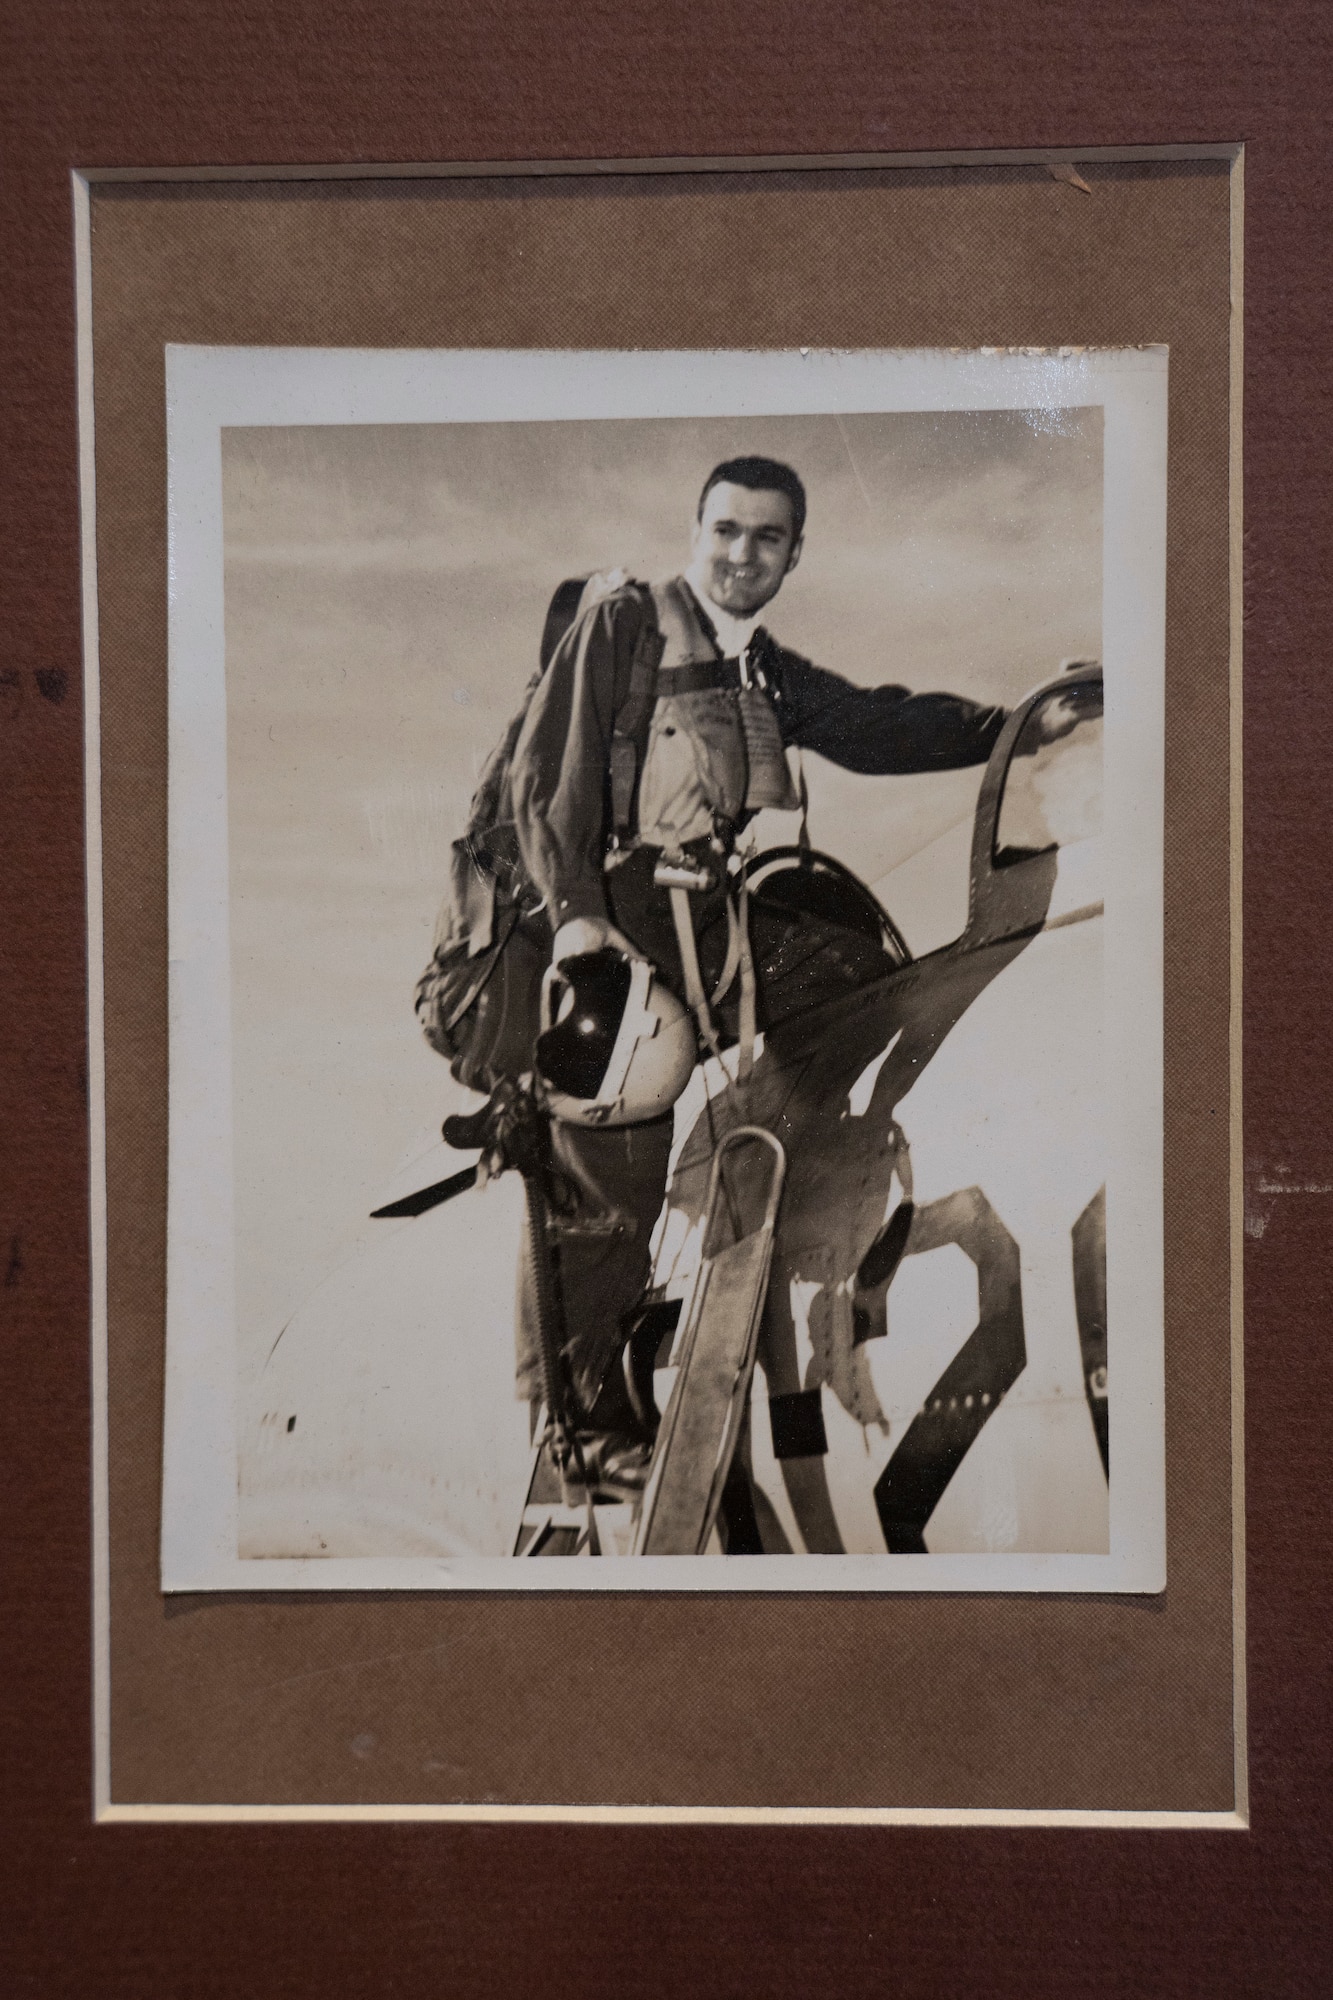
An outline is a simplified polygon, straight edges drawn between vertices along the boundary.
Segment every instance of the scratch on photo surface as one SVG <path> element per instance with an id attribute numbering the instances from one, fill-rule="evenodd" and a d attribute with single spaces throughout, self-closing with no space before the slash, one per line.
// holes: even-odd
<path id="1" fill-rule="evenodd" d="M 847 455 L 856 483 L 864 501 L 868 512 L 873 515 L 875 508 L 864 482 L 853 452 L 842 415 L 835 412 L 836 425 Z"/>

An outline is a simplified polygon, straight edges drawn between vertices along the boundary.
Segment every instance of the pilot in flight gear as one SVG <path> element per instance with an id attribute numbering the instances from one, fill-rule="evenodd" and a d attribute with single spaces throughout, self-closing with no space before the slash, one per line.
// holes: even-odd
<path id="1" fill-rule="evenodd" d="M 485 851 L 522 889 L 522 933 L 531 949 L 545 936 L 553 964 L 611 945 L 646 960 L 694 1013 L 707 1047 L 745 1042 L 773 1002 L 761 911 L 755 903 L 740 946 L 729 866 L 741 828 L 761 808 L 799 806 L 785 748 L 797 744 L 857 773 L 889 775 L 961 768 L 985 762 L 1003 725 L 1004 711 L 945 694 L 913 694 L 900 685 L 861 688 L 779 646 L 758 619 L 800 557 L 807 501 L 798 475 L 777 461 L 752 457 L 721 463 L 704 483 L 686 573 L 647 589 L 616 575 L 593 579 L 537 683 L 488 796 Z M 603 1459 L 625 1487 L 646 1470 L 648 1448 L 620 1391 L 616 1362 L 649 1279 L 649 1241 L 664 1199 L 674 1121 L 668 1115 L 607 1130 L 556 1121 L 552 1130 L 553 1164 L 570 1197 L 554 1221 L 570 1378 Z M 518 1390 L 534 1400 L 541 1394 L 536 1317 L 525 1261 L 519 1301 Z"/>

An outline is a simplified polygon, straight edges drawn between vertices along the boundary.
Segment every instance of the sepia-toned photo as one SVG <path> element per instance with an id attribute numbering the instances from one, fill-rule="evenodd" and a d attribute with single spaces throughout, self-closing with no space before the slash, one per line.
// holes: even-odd
<path id="1" fill-rule="evenodd" d="M 168 350 L 171 547 L 171 1133 L 163 1587 L 1153 1590 L 1163 1587 L 1161 1176 L 1161 835 L 1166 356 L 1162 349 L 958 354 L 431 354 L 180 348 Z"/>

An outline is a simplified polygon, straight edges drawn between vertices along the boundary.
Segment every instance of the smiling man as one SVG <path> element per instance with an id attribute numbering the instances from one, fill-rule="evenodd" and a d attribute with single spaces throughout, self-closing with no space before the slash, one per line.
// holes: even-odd
<path id="1" fill-rule="evenodd" d="M 986 761 L 1005 713 L 947 694 L 914 694 L 898 683 L 862 688 L 781 647 L 759 621 L 803 552 L 806 490 L 791 467 L 766 457 L 737 457 L 716 466 L 702 486 L 685 572 L 649 587 L 616 572 L 564 589 L 565 611 L 548 623 L 544 662 L 525 709 L 496 752 L 476 794 L 454 890 L 417 1003 L 428 1036 L 464 1082 L 486 1084 L 533 1067 L 536 976 L 609 948 L 648 964 L 695 1016 L 702 1053 L 749 1042 L 777 1018 L 885 970 L 880 948 L 810 913 L 766 911 L 741 896 L 735 843 L 746 823 L 765 806 L 793 810 L 800 804 L 785 752 L 798 745 L 858 773 L 888 775 L 955 769 Z M 565 1363 L 582 1424 L 583 1455 L 602 1491 L 632 1492 L 645 1476 L 651 1444 L 617 1366 L 649 1275 L 649 1241 L 664 1198 L 673 1125 L 670 1111 L 629 1124 L 555 1123 L 553 1158 L 570 1201 L 553 1225 L 566 1327 Z M 503 935 L 514 973 L 460 1016 L 456 999 L 459 955 Z M 534 1301 L 520 1282 L 519 1390 L 534 1399 L 541 1392 Z M 489 1003 L 493 1054 L 479 1060 L 474 1034 Z M 516 994 L 498 1041 L 499 992 Z M 496 911 L 513 912 L 506 932 Z"/>
<path id="2" fill-rule="evenodd" d="M 685 575 L 695 590 L 715 607 L 741 620 L 754 616 L 768 603 L 797 564 L 804 541 L 805 491 L 794 473 L 774 461 L 750 460 L 721 465 L 712 473 L 702 495 L 692 541 L 692 561 Z M 725 476 L 739 473 L 781 479 L 779 486 L 753 489 L 740 478 Z"/>

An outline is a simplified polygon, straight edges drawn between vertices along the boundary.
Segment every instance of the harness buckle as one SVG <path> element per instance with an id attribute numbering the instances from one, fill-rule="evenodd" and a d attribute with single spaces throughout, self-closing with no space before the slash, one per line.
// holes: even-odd
<path id="1" fill-rule="evenodd" d="M 692 860 L 684 855 L 671 855 L 664 852 L 655 864 L 653 878 L 654 886 L 667 889 L 677 889 L 690 893 L 706 893 L 715 887 L 717 879 L 712 869 L 705 862 Z"/>

